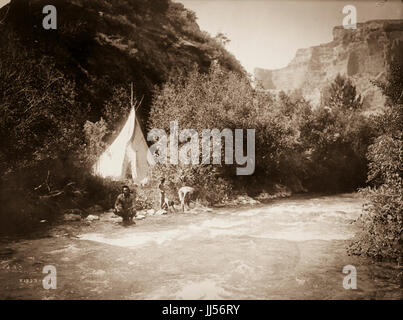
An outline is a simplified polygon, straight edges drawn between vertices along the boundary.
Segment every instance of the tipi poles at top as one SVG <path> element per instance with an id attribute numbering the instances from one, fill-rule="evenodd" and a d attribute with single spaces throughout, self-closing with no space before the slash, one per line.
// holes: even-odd
<path id="1" fill-rule="evenodd" d="M 136 112 L 137 111 L 141 105 L 142 101 L 143 101 L 144 95 L 142 97 L 140 101 L 137 105 L 137 107 L 134 106 L 134 97 L 133 82 L 131 82 L 131 100 L 130 105 L 131 103 L 131 108 L 134 108 Z"/>
<path id="2" fill-rule="evenodd" d="M 132 109 L 134 107 L 133 102 L 133 82 L 131 82 L 131 103 L 130 101 L 131 104 Z"/>

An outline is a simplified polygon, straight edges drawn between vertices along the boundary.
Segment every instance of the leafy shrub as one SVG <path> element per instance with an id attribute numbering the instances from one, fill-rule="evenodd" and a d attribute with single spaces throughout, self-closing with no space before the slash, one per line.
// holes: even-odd
<path id="1" fill-rule="evenodd" d="M 83 129 L 85 138 L 85 142 L 83 146 L 83 152 L 81 156 L 89 168 L 96 162 L 98 158 L 108 146 L 104 138 L 110 134 L 106 121 L 102 117 L 100 120 L 94 123 L 87 120 L 84 125 Z"/>
<path id="2" fill-rule="evenodd" d="M 361 191 L 366 198 L 365 211 L 357 221 L 361 228 L 350 245 L 350 252 L 354 254 L 364 254 L 378 259 L 403 261 L 402 257 L 403 247 L 403 179 L 403 132 L 402 128 L 403 118 L 403 84 L 401 80 L 403 77 L 402 66 L 392 62 L 386 83 L 377 83 L 387 98 L 387 107 L 385 113 L 380 115 L 376 122 L 380 135 L 369 148 L 368 155 L 369 164 L 368 181 L 372 186 Z"/>
<path id="3" fill-rule="evenodd" d="M 329 87 L 321 105 L 312 110 L 306 109 L 300 118 L 300 138 L 307 156 L 308 175 L 305 182 L 311 190 L 332 191 L 340 191 L 351 190 L 365 185 L 367 168 L 366 152 L 374 133 L 371 127 L 371 121 L 362 114 L 360 99 L 350 81 L 338 76 Z"/>
<path id="4" fill-rule="evenodd" d="M 380 136 L 370 148 L 368 155 L 370 161 L 370 166 L 369 179 L 379 185 L 361 190 L 367 201 L 365 205 L 364 212 L 358 221 L 361 228 L 354 241 L 350 249 L 352 253 L 365 254 L 380 259 L 393 259 L 402 262 L 403 236 L 403 182 L 401 174 L 402 170 L 402 161 L 403 139 L 394 139 L 389 136 Z"/>
<path id="5" fill-rule="evenodd" d="M 157 208 L 157 207 L 159 203 L 159 194 L 157 194 L 157 192 L 156 188 L 152 185 L 146 185 L 148 186 L 134 187 L 136 191 L 136 209 L 139 210 L 144 210 L 153 208 Z"/>
<path id="6" fill-rule="evenodd" d="M 279 112 L 275 110 L 275 106 L 267 94 L 254 90 L 246 77 L 232 72 L 228 72 L 218 66 L 213 66 L 208 74 L 203 74 L 195 70 L 186 76 L 174 77 L 161 88 L 156 90 L 155 96 L 150 114 L 149 129 L 156 128 L 162 129 L 169 133 L 171 121 L 177 121 L 180 129 L 190 128 L 198 131 L 200 140 L 200 133 L 205 129 L 255 129 L 256 165 L 254 176 L 261 176 L 263 181 L 270 175 L 273 180 L 279 175 L 280 164 L 285 154 L 291 151 L 294 145 L 294 131 L 289 121 Z M 240 178 L 236 176 L 235 165 L 224 164 L 224 148 L 222 148 L 222 163 L 218 165 L 205 165 L 177 166 L 165 165 L 157 166 L 154 170 L 157 175 L 166 177 L 178 186 L 185 183 L 196 186 L 204 190 L 209 202 L 214 203 L 223 199 L 230 193 L 231 188 L 237 180 L 242 180 L 247 186 L 255 182 L 249 177 Z"/>
<path id="7" fill-rule="evenodd" d="M 42 197 L 51 190 L 67 183 L 69 170 L 73 170 L 74 164 L 77 154 L 77 146 L 82 143 L 81 122 L 86 111 L 76 100 L 74 81 L 66 77 L 56 68 L 53 60 L 47 57 L 38 58 L 19 46 L 8 43 L 0 49 L 0 132 L 1 136 L 0 157 L 2 164 L 0 168 L 1 182 L 1 197 L 3 209 L 0 214 L 0 223 L 7 231 L 23 229 L 44 216 L 46 212 L 50 212 L 56 207 L 46 204 Z"/>
<path id="8" fill-rule="evenodd" d="M 176 165 L 166 164 L 168 165 L 157 164 L 153 169 L 153 177 L 154 185 L 158 185 L 158 183 L 163 177 L 166 180 L 167 194 L 168 199 L 179 202 L 178 193 L 178 189 L 183 186 L 193 186 L 198 190 L 201 203 L 205 205 L 212 205 L 220 203 L 226 200 L 232 189 L 232 186 L 228 179 L 221 177 L 218 168 L 212 165 Z M 157 201 L 153 203 L 158 203 Z"/>

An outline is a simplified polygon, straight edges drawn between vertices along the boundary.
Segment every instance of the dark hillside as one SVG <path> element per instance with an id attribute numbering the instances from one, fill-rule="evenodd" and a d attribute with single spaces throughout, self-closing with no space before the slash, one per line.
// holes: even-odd
<path id="1" fill-rule="evenodd" d="M 200 30 L 194 13 L 184 8 L 182 4 L 176 3 L 169 0 L 115 0 L 111 1 L 91 0 L 64 1 L 60 0 L 12 0 L 10 4 L 0 10 L 0 21 L 4 20 L 0 27 L 1 49 L 11 46 L 15 51 L 26 51 L 38 59 L 47 56 L 51 57 L 57 68 L 67 77 L 75 82 L 78 102 L 91 106 L 91 116 L 94 120 L 102 114 L 101 106 L 112 94 L 112 86 L 121 85 L 126 86 L 133 81 L 135 85 L 136 96 L 140 98 L 144 95 L 144 106 L 141 110 L 143 120 L 147 117 L 153 86 L 162 84 L 170 74 L 189 69 L 195 64 L 203 71 L 207 71 L 214 59 L 226 69 L 243 73 L 243 69 L 233 56 L 227 52 L 219 42 Z M 42 21 L 45 16 L 42 12 L 43 6 L 53 4 L 57 8 L 58 30 L 45 30 L 42 26 Z M 27 60 L 27 64 L 35 62 Z"/>

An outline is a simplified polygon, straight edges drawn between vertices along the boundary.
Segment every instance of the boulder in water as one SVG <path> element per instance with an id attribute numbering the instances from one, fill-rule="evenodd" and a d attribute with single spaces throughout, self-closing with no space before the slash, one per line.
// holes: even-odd
<path id="1" fill-rule="evenodd" d="M 95 215 L 91 215 L 91 214 L 87 216 L 86 219 L 88 221 L 100 220 L 99 216 Z"/>

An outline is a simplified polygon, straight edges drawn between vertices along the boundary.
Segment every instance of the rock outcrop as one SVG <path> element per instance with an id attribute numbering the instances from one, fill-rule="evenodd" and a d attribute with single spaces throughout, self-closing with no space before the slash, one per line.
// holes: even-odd
<path id="1" fill-rule="evenodd" d="M 372 84 L 370 80 L 382 80 L 391 61 L 395 60 L 403 65 L 403 20 L 375 20 L 357 24 L 357 29 L 345 29 L 341 26 L 335 27 L 333 31 L 333 42 L 298 50 L 294 58 L 287 67 L 275 70 L 255 69 L 255 78 L 260 81 L 264 88 L 270 90 L 282 90 L 286 92 L 300 89 L 304 97 L 311 101 L 313 105 L 317 105 L 320 101 L 322 89 L 339 74 L 349 76 L 356 86 L 358 91 L 363 97 L 364 106 L 369 110 L 375 110 L 383 106 L 384 100 L 379 89 Z"/>

